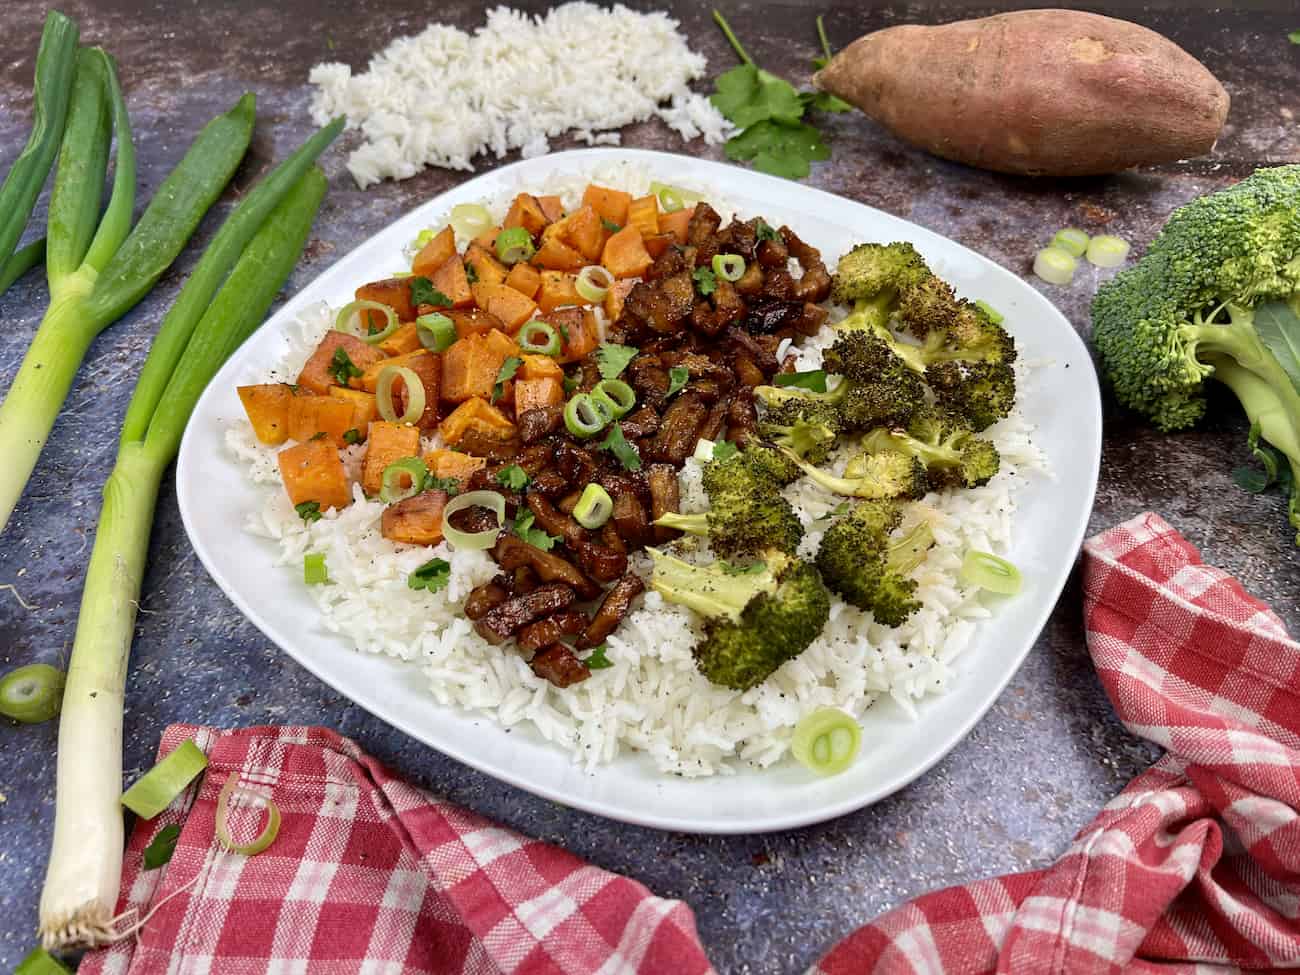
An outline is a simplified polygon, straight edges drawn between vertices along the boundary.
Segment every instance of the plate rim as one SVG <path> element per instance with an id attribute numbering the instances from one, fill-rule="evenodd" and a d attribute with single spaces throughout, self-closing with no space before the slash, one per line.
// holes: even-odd
<path id="1" fill-rule="evenodd" d="M 660 830 L 715 835 L 745 835 L 792 829 L 827 821 L 867 807 L 907 787 L 944 759 L 988 713 L 1022 666 L 1043 633 L 1073 572 L 1094 508 L 1100 472 L 1103 431 L 1102 399 L 1095 363 L 1082 336 L 1053 302 L 1015 273 L 965 245 L 916 222 L 814 186 L 792 184 L 798 192 L 819 197 L 821 205 L 848 203 L 894 221 L 901 221 L 976 259 L 980 264 L 1034 292 L 1048 305 L 1089 367 L 1089 415 L 1092 431 L 1084 512 L 1068 541 L 1073 557 L 1062 561 L 1055 579 L 1042 588 L 1042 599 L 1027 628 L 1031 633 L 1004 674 L 945 736 L 948 740 L 935 754 L 908 769 L 872 782 L 870 787 L 826 805 L 818 805 L 801 812 L 759 815 L 759 821 L 732 823 L 666 813 L 640 813 L 636 807 L 609 807 L 604 800 L 563 791 L 561 787 L 531 780 L 509 767 L 471 756 L 454 741 L 433 741 L 400 715 L 384 712 L 378 701 L 359 700 L 355 689 L 326 675 L 310 654 L 299 653 L 274 633 L 275 627 L 244 599 L 212 556 L 195 526 L 186 487 L 199 425 L 187 423 L 176 461 L 175 486 L 183 528 L 202 565 L 221 591 L 262 635 L 317 679 L 392 728 L 462 764 L 529 793 L 607 819 Z M 517 171 L 563 159 L 589 159 L 592 165 L 621 160 L 652 165 L 679 164 L 685 159 L 721 174 L 737 173 L 735 165 L 656 150 L 616 147 L 569 149 L 484 170 L 403 212 L 328 265 L 290 296 L 223 364 L 196 402 L 191 418 L 201 414 L 218 389 L 217 378 L 235 363 L 244 347 L 273 321 L 279 329 L 292 320 L 298 299 L 328 273 L 402 221 L 427 208 L 434 209 L 444 197 L 482 179 L 502 179 Z M 431 705 L 500 727 L 489 717 L 430 700 Z M 743 169 L 744 175 L 784 186 L 788 181 Z M 396 672 L 410 670 L 410 662 L 381 657 Z M 647 783 L 661 789 L 662 781 Z"/>

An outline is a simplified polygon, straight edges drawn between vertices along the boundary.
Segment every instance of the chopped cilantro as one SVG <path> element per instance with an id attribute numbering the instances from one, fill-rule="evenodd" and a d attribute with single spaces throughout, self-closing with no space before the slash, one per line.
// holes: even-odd
<path id="1" fill-rule="evenodd" d="M 467 282 L 471 284 L 477 283 L 479 279 L 477 270 L 474 264 L 470 262 L 465 262 L 464 266 Z"/>
<path id="2" fill-rule="evenodd" d="M 632 471 L 639 471 L 642 466 L 639 452 L 634 444 L 629 443 L 624 436 L 621 427 L 616 423 L 611 425 L 609 435 L 598 445 L 602 449 L 609 450 L 618 459 L 625 469 Z"/>
<path id="3" fill-rule="evenodd" d="M 322 516 L 319 501 L 305 501 L 295 505 L 295 511 L 304 522 L 309 523 L 319 520 Z"/>
<path id="4" fill-rule="evenodd" d="M 354 364 L 347 351 L 342 345 L 335 349 L 330 365 L 329 372 L 340 386 L 348 386 L 351 379 L 362 375 L 363 371 Z"/>
<path id="5" fill-rule="evenodd" d="M 638 348 L 631 346 L 605 343 L 599 346 L 595 353 L 600 374 L 605 379 L 616 379 L 639 352 Z"/>
<path id="6" fill-rule="evenodd" d="M 614 222 L 602 217 L 601 220 L 602 227 L 608 232 L 612 234 L 620 232 L 623 228 L 621 226 Z"/>
<path id="7" fill-rule="evenodd" d="M 516 464 L 512 464 L 499 471 L 496 475 L 496 482 L 509 489 L 517 491 L 522 489 L 530 482 L 530 478 L 523 468 Z"/>
<path id="8" fill-rule="evenodd" d="M 735 444 L 730 441 L 723 440 L 715 443 L 712 454 L 712 461 L 723 461 L 733 456 L 738 453 L 738 449 Z"/>
<path id="9" fill-rule="evenodd" d="M 518 369 L 522 364 L 522 359 L 515 356 L 508 356 L 502 365 L 496 377 L 492 391 L 490 400 L 493 404 L 500 399 L 504 392 L 504 383 L 512 379 Z"/>
<path id="10" fill-rule="evenodd" d="M 424 564 L 408 575 L 408 587 L 413 590 L 426 590 L 432 594 L 442 590 L 448 585 L 450 577 L 450 563 L 440 558 L 434 558 Z"/>
<path id="11" fill-rule="evenodd" d="M 353 445 L 359 442 L 361 438 L 360 431 L 356 428 L 350 428 L 343 433 L 342 438 L 345 444 Z"/>
<path id="12" fill-rule="evenodd" d="M 413 306 L 428 305 L 443 307 L 450 307 L 453 303 L 446 295 L 434 288 L 430 279 L 422 276 L 415 276 L 410 279 L 410 299 Z"/>
<path id="13" fill-rule="evenodd" d="M 310 437 L 308 442 L 324 440 L 326 436 L 326 431 L 319 431 Z"/>
<path id="14" fill-rule="evenodd" d="M 847 512 L 850 506 L 848 502 L 841 502 L 833 508 L 815 519 L 817 521 L 825 521 L 838 516 L 842 515 Z"/>
<path id="15" fill-rule="evenodd" d="M 174 853 L 180 833 L 180 825 L 170 824 L 161 828 L 146 848 L 143 855 L 143 869 L 147 871 L 159 868 L 169 862 Z"/>
<path id="16" fill-rule="evenodd" d="M 440 490 L 451 496 L 458 494 L 460 489 L 460 483 L 457 478 L 445 477 L 436 477 L 429 475 L 424 482 L 424 490 Z"/>
<path id="17" fill-rule="evenodd" d="M 573 393 L 580 386 L 580 381 L 577 377 L 565 375 L 563 382 L 563 389 L 566 395 Z"/>
<path id="18" fill-rule="evenodd" d="M 776 374 L 774 378 L 775 385 L 781 387 L 794 387 L 806 389 L 819 393 L 825 393 L 827 389 L 826 374 L 824 370 L 811 370 L 799 372 Z"/>
<path id="19" fill-rule="evenodd" d="M 606 655 L 607 645 L 602 643 L 593 649 L 587 658 L 583 661 L 589 669 L 594 670 L 605 669 L 613 666 L 613 662 L 608 659 Z"/>
<path id="20" fill-rule="evenodd" d="M 669 377 L 670 383 L 666 394 L 666 398 L 671 398 L 684 387 L 689 378 L 689 372 L 688 368 L 681 366 L 674 366 L 669 369 Z"/>
<path id="21" fill-rule="evenodd" d="M 692 276 L 694 280 L 696 288 L 700 295 L 707 296 L 713 293 L 716 289 L 716 277 L 713 271 L 706 267 L 701 267 L 694 270 Z"/>
<path id="22" fill-rule="evenodd" d="M 513 529 L 515 534 L 529 544 L 544 551 L 550 551 L 559 539 L 549 535 L 542 529 L 534 527 L 535 516 L 532 511 L 523 511 L 516 516 Z"/>
<path id="23" fill-rule="evenodd" d="M 779 233 L 759 217 L 756 222 L 755 232 L 757 241 L 776 241 L 780 239 Z"/>
<path id="24" fill-rule="evenodd" d="M 758 561 L 749 563 L 735 563 L 723 560 L 718 563 L 725 574 L 734 576 L 756 574 L 763 572 L 767 567 L 766 563 L 762 561 Z"/>

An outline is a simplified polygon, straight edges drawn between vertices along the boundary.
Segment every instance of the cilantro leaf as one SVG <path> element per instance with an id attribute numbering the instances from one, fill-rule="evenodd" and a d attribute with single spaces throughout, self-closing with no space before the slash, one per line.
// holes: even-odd
<path id="1" fill-rule="evenodd" d="M 471 284 L 477 283 L 479 279 L 477 269 L 473 263 L 465 261 L 464 266 L 467 282 Z"/>
<path id="2" fill-rule="evenodd" d="M 350 428 L 343 433 L 342 438 L 345 444 L 353 445 L 359 442 L 361 438 L 360 431 L 356 428 Z"/>
<path id="3" fill-rule="evenodd" d="M 692 276 L 695 282 L 696 290 L 703 296 L 707 296 L 713 293 L 716 289 L 716 277 L 713 271 L 706 267 L 701 267 L 694 270 Z"/>
<path id="4" fill-rule="evenodd" d="M 853 111 L 853 106 L 839 97 L 827 92 L 810 91 L 800 93 L 799 97 L 806 110 L 830 113 L 839 113 Z"/>
<path id="5" fill-rule="evenodd" d="M 717 92 L 709 99 L 719 111 L 738 127 L 745 128 L 761 121 L 771 119 L 795 123 L 801 118 L 804 108 L 797 91 L 786 81 L 750 64 L 743 64 L 719 76 L 716 83 Z"/>
<path id="6" fill-rule="evenodd" d="M 342 345 L 335 349 L 329 368 L 329 372 L 340 386 L 347 386 L 351 378 L 360 377 L 364 372 L 354 364 L 347 351 Z"/>
<path id="7" fill-rule="evenodd" d="M 810 161 L 829 159 L 830 151 L 822 142 L 818 130 L 805 124 L 783 125 L 768 120 L 751 126 L 725 144 L 726 155 L 731 159 L 752 161 L 755 168 L 763 172 L 789 178 L 804 178 L 810 173 Z"/>
<path id="8" fill-rule="evenodd" d="M 580 381 L 577 377 L 565 375 L 562 383 L 564 392 L 567 395 L 572 393 L 580 386 Z"/>
<path id="9" fill-rule="evenodd" d="M 434 558 L 419 567 L 408 575 L 407 585 L 412 590 L 426 590 L 431 593 L 439 592 L 448 585 L 450 577 L 450 563 L 440 558 Z"/>
<path id="10" fill-rule="evenodd" d="M 559 539 L 548 535 L 544 530 L 534 527 L 535 516 L 532 511 L 522 511 L 516 516 L 513 529 L 514 534 L 529 544 L 544 551 L 550 551 Z"/>
<path id="11" fill-rule="evenodd" d="M 180 833 L 180 825 L 171 824 L 161 828 L 146 848 L 143 855 L 143 869 L 147 871 L 159 868 L 169 862 L 174 853 Z"/>
<path id="12" fill-rule="evenodd" d="M 688 368 L 681 366 L 674 366 L 669 369 L 669 375 L 670 383 L 665 398 L 671 398 L 684 387 L 689 378 L 689 372 Z"/>
<path id="13" fill-rule="evenodd" d="M 600 374 L 605 379 L 616 379 L 639 352 L 638 348 L 631 346 L 605 343 L 599 346 L 595 353 Z"/>
<path id="14" fill-rule="evenodd" d="M 609 450 L 620 462 L 626 470 L 639 471 L 642 466 L 639 452 L 635 445 L 628 442 L 625 437 L 620 426 L 616 423 L 611 425 L 609 434 L 599 445 L 600 449 Z"/>
<path id="15" fill-rule="evenodd" d="M 735 455 L 739 452 L 735 444 L 730 441 L 723 440 L 715 443 L 712 454 L 712 461 L 723 461 Z"/>
<path id="16" fill-rule="evenodd" d="M 1300 45 L 1300 30 L 1294 31 L 1288 34 L 1288 38 L 1291 43 L 1296 45 Z"/>
<path id="17" fill-rule="evenodd" d="M 518 369 L 522 364 L 522 359 L 515 356 L 509 356 L 504 361 L 496 377 L 489 402 L 496 403 L 504 393 L 504 383 L 512 379 Z"/>
<path id="18" fill-rule="evenodd" d="M 442 490 L 450 496 L 454 496 L 458 494 L 460 489 L 460 484 L 459 480 L 453 477 L 436 477 L 431 475 L 426 477 L 423 486 L 425 490 Z"/>
<path id="19" fill-rule="evenodd" d="M 605 669 L 613 666 L 613 662 L 608 659 L 606 655 L 607 645 L 603 643 L 593 649 L 587 658 L 583 661 L 589 669 L 594 670 Z"/>
<path id="20" fill-rule="evenodd" d="M 511 464 L 496 473 L 496 481 L 504 487 L 517 491 L 523 489 L 530 481 L 528 474 L 517 464 Z"/>
<path id="21" fill-rule="evenodd" d="M 779 387 L 793 387 L 807 389 L 814 392 L 825 393 L 827 389 L 826 374 L 824 370 L 811 370 L 799 372 L 775 374 L 774 384 Z"/>
<path id="22" fill-rule="evenodd" d="M 617 233 L 623 229 L 620 225 L 606 218 L 602 217 L 600 222 L 604 230 L 612 234 Z"/>
<path id="23" fill-rule="evenodd" d="M 779 233 L 768 224 L 761 218 L 757 218 L 755 227 L 756 241 L 761 242 L 766 240 L 771 241 L 777 241 L 781 239 Z"/>
<path id="24" fill-rule="evenodd" d="M 453 303 L 446 295 L 434 288 L 429 278 L 421 276 L 415 276 L 410 279 L 410 299 L 413 306 L 428 305 L 442 307 L 450 307 Z"/>
<path id="25" fill-rule="evenodd" d="M 304 522 L 309 523 L 319 520 L 322 516 L 319 501 L 305 501 L 295 505 L 295 511 Z"/>

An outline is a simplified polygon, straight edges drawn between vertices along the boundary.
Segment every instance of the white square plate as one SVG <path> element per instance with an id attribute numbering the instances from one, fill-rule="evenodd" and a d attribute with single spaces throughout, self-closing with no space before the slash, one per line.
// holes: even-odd
<path id="1" fill-rule="evenodd" d="M 1083 342 L 1059 311 L 1019 277 L 953 241 L 888 214 L 812 188 L 733 166 L 642 150 L 596 149 L 558 153 L 509 165 L 475 178 L 415 209 L 349 253 L 293 298 L 240 348 L 216 376 L 197 405 L 180 450 L 176 485 L 185 528 L 207 570 L 232 601 L 262 632 L 320 679 L 399 729 L 463 763 L 554 801 L 621 820 L 675 831 L 738 833 L 790 828 L 839 816 L 891 794 L 930 768 L 981 719 L 1031 649 L 1066 581 L 1085 533 L 1098 475 L 1101 435 L 1100 395 L 1092 361 Z M 790 760 L 771 768 L 691 780 L 659 774 L 647 758 L 630 753 L 590 774 L 573 763 L 567 753 L 520 727 L 509 733 L 485 717 L 441 707 L 430 697 L 418 667 L 352 650 L 343 637 L 325 631 L 298 572 L 273 566 L 273 544 L 240 531 L 263 489 L 253 485 L 223 445 L 224 433 L 244 416 L 234 387 L 253 365 L 278 359 L 287 350 L 287 331 L 303 308 L 322 300 L 336 307 L 350 301 L 356 285 L 389 272 L 405 246 L 423 227 L 441 225 L 452 206 L 538 185 L 554 174 L 587 175 L 597 166 L 620 160 L 644 166 L 663 182 L 719 187 L 740 211 L 787 223 L 811 244 L 834 256 L 861 241 L 910 240 L 938 273 L 969 298 L 983 298 L 1003 313 L 1024 359 L 1045 362 L 1022 395 L 1024 413 L 1037 427 L 1035 441 L 1046 454 L 1054 476 L 1033 478 L 1019 492 L 1010 559 L 1024 570 L 1026 588 L 980 625 L 972 644 L 956 662 L 957 676 L 949 693 L 918 703 L 920 718 L 913 722 L 886 698 L 868 710 L 863 725 L 863 750 L 850 770 L 833 777 L 816 780 Z"/>

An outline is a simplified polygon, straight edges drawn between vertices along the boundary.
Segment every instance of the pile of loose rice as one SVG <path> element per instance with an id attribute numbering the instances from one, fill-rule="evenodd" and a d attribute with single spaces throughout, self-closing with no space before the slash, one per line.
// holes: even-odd
<path id="1" fill-rule="evenodd" d="M 525 159 L 548 152 L 550 139 L 569 131 L 588 144 L 619 144 L 618 127 L 658 117 L 687 140 L 702 136 L 712 144 L 727 138 L 731 127 L 706 98 L 691 91 L 688 83 L 703 76 L 707 60 L 689 48 L 675 21 L 662 12 L 638 13 L 618 4 L 608 9 L 573 1 L 537 17 L 502 6 L 488 12 L 486 25 L 472 34 L 436 23 L 414 36 L 397 39 L 371 59 L 367 72 L 355 76 L 344 63 L 318 64 L 308 78 L 317 88 L 311 112 L 318 125 L 345 114 L 349 127 L 361 129 L 366 141 L 349 156 L 348 168 L 361 188 L 387 178 L 405 179 L 428 165 L 471 171 L 473 157 L 490 149 L 498 158 L 517 148 Z"/>
<path id="2" fill-rule="evenodd" d="M 1044 458 L 1031 440 L 1032 426 L 1018 409 L 987 432 L 1002 455 L 1001 472 L 985 487 L 931 495 L 910 507 L 909 517 L 930 519 L 938 542 L 915 574 L 922 607 L 900 627 L 885 627 L 858 609 L 833 597 L 830 621 L 819 639 L 760 686 L 743 693 L 713 685 L 695 669 L 691 651 L 700 630 L 692 613 L 649 592 L 606 644 L 612 667 L 564 690 L 534 675 L 519 652 L 482 641 L 458 607 L 470 590 L 499 571 L 486 553 L 399 546 L 380 535 L 381 502 L 367 501 L 357 485 L 354 504 L 308 525 L 298 517 L 283 490 L 275 461 L 277 449 L 259 444 L 246 420 L 235 421 L 225 436 L 228 449 L 247 466 L 250 479 L 267 486 L 261 509 L 248 515 L 247 531 L 276 543 L 276 563 L 299 577 L 304 553 L 325 553 L 330 583 L 309 588 L 320 608 L 323 626 L 365 652 L 387 654 L 423 668 L 431 694 L 442 704 L 483 713 L 507 728 L 526 722 L 588 767 L 610 761 L 629 747 L 645 752 L 662 772 L 693 776 L 735 772 L 738 761 L 766 767 L 784 755 L 797 720 L 819 706 L 838 706 L 858 716 L 883 693 L 914 715 L 914 701 L 947 690 L 955 675 L 951 661 L 969 645 L 979 621 L 991 615 L 977 590 L 964 587 L 957 576 L 965 550 L 1005 551 L 1010 541 L 1016 494 L 1030 473 L 1045 471 Z M 302 316 L 284 358 L 240 382 L 291 381 L 333 319 L 323 305 Z M 829 520 L 817 520 L 844 500 L 803 479 L 785 489 L 807 530 L 800 554 L 813 556 Z M 618 163 L 584 176 L 558 179 L 532 191 L 560 193 L 570 208 L 589 180 L 643 194 L 651 177 L 637 168 Z M 451 563 L 450 586 L 435 594 L 408 589 L 407 575 L 435 555 Z M 707 508 L 698 462 L 689 459 L 681 474 L 683 511 Z M 800 368 L 815 368 L 834 335 L 829 326 L 800 349 Z M 358 475 L 363 446 L 344 453 L 351 474 Z M 650 559 L 637 553 L 631 566 L 648 579 Z M 486 202 L 499 220 L 511 193 Z M 725 216 L 727 211 L 707 187 L 687 187 L 702 192 Z M 709 558 L 706 544 L 700 543 L 686 558 Z"/>

